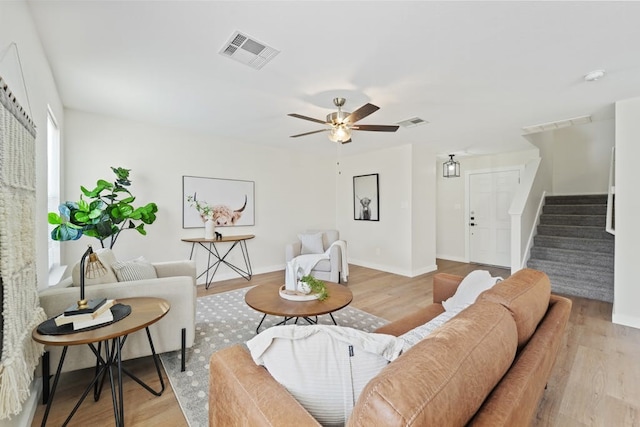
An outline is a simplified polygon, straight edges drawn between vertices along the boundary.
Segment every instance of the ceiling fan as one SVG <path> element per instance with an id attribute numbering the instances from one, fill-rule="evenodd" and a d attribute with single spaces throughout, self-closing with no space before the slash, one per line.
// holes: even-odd
<path id="1" fill-rule="evenodd" d="M 380 108 L 372 104 L 368 103 L 351 113 L 342 111 L 342 107 L 346 103 L 346 98 L 334 98 L 333 102 L 339 111 L 331 113 L 326 116 L 326 121 L 309 117 L 294 113 L 288 114 L 289 116 L 331 126 L 327 128 L 295 135 L 290 136 L 293 138 L 322 132 L 329 131 L 329 139 L 334 142 L 347 143 L 351 142 L 351 131 L 355 130 L 364 131 L 395 132 L 400 127 L 397 125 L 358 125 L 355 123 L 378 110 Z"/>

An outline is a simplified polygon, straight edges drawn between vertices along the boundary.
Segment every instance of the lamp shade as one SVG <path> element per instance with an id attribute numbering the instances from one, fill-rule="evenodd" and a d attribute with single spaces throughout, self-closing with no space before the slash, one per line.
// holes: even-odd
<path id="1" fill-rule="evenodd" d="M 460 177 L 460 163 L 453 159 L 454 155 L 450 154 L 449 157 L 451 158 L 447 162 L 443 163 L 443 177 L 447 178 L 456 177 Z"/>

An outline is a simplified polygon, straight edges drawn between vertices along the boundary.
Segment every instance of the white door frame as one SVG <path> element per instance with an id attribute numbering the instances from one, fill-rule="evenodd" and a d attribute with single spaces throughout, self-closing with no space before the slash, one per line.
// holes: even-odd
<path id="1" fill-rule="evenodd" d="M 484 169 L 469 170 L 465 172 L 464 176 L 465 182 L 465 212 L 465 262 L 470 263 L 470 237 L 469 239 L 470 229 L 469 221 L 470 215 L 470 205 L 469 201 L 470 197 L 470 176 L 474 174 L 494 173 L 510 171 L 519 171 L 520 183 L 522 182 L 523 173 L 525 169 L 524 165 L 515 165 L 511 166 L 508 166 Z"/>

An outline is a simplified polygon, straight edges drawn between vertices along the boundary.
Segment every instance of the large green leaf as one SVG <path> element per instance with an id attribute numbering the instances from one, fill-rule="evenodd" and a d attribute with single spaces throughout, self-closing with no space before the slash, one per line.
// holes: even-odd
<path id="1" fill-rule="evenodd" d="M 53 240 L 60 241 L 78 240 L 83 234 L 82 229 L 76 228 L 71 224 L 67 223 L 66 224 L 62 224 L 54 228 L 51 233 L 51 237 Z"/>
<path id="2" fill-rule="evenodd" d="M 48 223 L 53 225 L 62 224 L 62 221 L 61 216 L 54 212 L 49 212 L 48 215 Z"/>
<path id="3" fill-rule="evenodd" d="M 78 201 L 78 209 L 83 212 L 89 212 L 90 210 L 90 206 L 88 202 L 82 199 Z"/>

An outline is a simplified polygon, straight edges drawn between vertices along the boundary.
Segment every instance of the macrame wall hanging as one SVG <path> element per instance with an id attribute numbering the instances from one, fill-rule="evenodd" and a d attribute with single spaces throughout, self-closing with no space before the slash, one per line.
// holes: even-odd
<path id="1" fill-rule="evenodd" d="M 47 318 L 39 303 L 36 280 L 35 249 L 35 175 L 35 126 L 26 111 L 20 106 L 4 80 L 0 76 L 0 284 L 2 288 L 2 344 L 0 356 L 0 420 L 21 413 L 23 403 L 27 399 L 35 368 L 44 348 L 31 339 L 31 331 Z"/>

